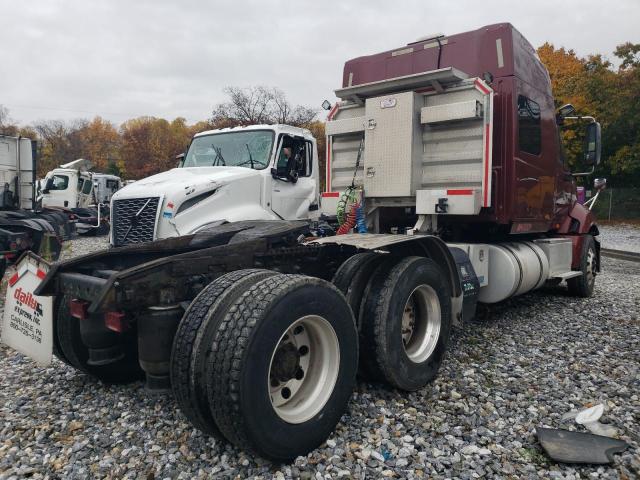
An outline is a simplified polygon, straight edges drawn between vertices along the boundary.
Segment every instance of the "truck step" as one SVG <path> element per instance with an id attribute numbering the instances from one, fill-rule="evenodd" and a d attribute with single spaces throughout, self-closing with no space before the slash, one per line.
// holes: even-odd
<path id="1" fill-rule="evenodd" d="M 551 276 L 550 278 L 565 280 L 583 275 L 581 271 L 568 271 L 555 275 Z"/>

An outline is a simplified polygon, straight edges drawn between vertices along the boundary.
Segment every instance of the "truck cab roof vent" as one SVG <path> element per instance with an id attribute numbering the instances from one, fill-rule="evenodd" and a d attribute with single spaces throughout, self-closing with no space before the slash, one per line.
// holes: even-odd
<path id="1" fill-rule="evenodd" d="M 433 34 L 427 35 L 420 37 L 414 41 L 407 44 L 408 45 L 412 45 L 418 43 L 424 42 L 430 40 L 434 40 L 440 38 L 444 38 L 446 34 L 442 33 L 437 33 Z"/>

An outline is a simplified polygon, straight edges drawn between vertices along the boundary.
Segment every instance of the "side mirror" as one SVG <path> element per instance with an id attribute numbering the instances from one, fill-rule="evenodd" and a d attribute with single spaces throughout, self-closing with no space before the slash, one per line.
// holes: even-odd
<path id="1" fill-rule="evenodd" d="M 595 179 L 594 180 L 594 190 L 598 191 L 603 190 L 606 188 L 606 184 L 607 182 L 606 178 L 597 178 Z"/>
<path id="2" fill-rule="evenodd" d="M 561 107 L 558 110 L 559 115 L 563 117 L 567 117 L 573 115 L 576 111 L 574 106 L 571 104 L 566 104 Z"/>
<path id="3" fill-rule="evenodd" d="M 584 161 L 587 166 L 595 166 L 599 164 L 601 159 L 601 125 L 597 122 L 593 122 L 586 125 L 586 130 L 584 152 Z"/>
<path id="4" fill-rule="evenodd" d="M 180 168 L 183 166 L 185 158 L 185 153 L 182 153 L 175 156 L 176 164 L 176 168 Z"/>
<path id="5" fill-rule="evenodd" d="M 322 106 L 323 109 L 328 111 L 329 110 L 332 108 L 331 104 L 328 100 L 324 100 L 321 106 Z"/>

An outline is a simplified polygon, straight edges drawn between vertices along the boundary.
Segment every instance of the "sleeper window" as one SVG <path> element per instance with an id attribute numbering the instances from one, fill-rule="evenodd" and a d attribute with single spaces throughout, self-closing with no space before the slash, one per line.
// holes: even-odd
<path id="1" fill-rule="evenodd" d="M 520 151 L 534 155 L 539 155 L 541 152 L 541 130 L 540 107 L 538 103 L 522 95 L 518 95 L 518 125 L 519 147 Z"/>

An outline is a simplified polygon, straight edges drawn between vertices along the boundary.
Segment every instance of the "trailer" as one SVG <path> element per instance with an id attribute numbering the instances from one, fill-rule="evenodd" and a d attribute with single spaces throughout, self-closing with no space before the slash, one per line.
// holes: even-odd
<path id="1" fill-rule="evenodd" d="M 111 234 L 122 246 L 49 266 L 30 256 L 31 272 L 44 278 L 31 293 L 38 299 L 53 299 L 52 312 L 36 316 L 49 332 L 22 350 L 46 363 L 52 352 L 65 363 L 107 382 L 125 382 L 144 377 L 150 390 L 172 390 L 181 411 L 200 430 L 255 454 L 279 461 L 306 454 L 324 441 L 343 415 L 357 375 L 406 391 L 419 390 L 435 377 L 444 359 L 452 327 L 462 328 L 474 315 L 478 302 L 493 303 L 536 289 L 548 282 L 567 282 L 571 295 L 591 296 L 600 264 L 597 222 L 589 209 L 576 202 L 574 176 L 567 169 L 557 138 L 562 122 L 585 121 L 584 163 L 594 167 L 600 159 L 599 125 L 593 119 L 573 116 L 570 105 L 555 112 L 548 74 L 525 39 L 510 24 L 500 24 L 457 35 L 423 39 L 394 50 L 346 62 L 342 84 L 327 123 L 327 191 L 322 194 L 322 220 L 272 219 L 210 222 L 185 235 L 157 234 L 161 216 L 173 219 L 181 204 L 168 205 L 160 193 L 148 195 L 126 214 L 125 230 Z M 289 198 L 307 198 L 293 194 L 304 161 L 288 163 L 285 173 L 278 170 L 279 151 L 272 142 L 264 148 L 264 169 L 271 167 L 272 191 L 288 189 Z M 271 212 L 272 196 L 267 196 L 260 173 L 241 174 L 227 165 L 223 174 L 229 179 L 244 178 L 247 198 L 261 191 L 264 211 Z M 185 189 L 200 199 L 224 200 L 225 182 L 216 183 L 206 197 L 195 168 L 181 173 Z M 145 192 L 123 189 L 120 199 L 132 202 Z M 219 162 L 216 139 L 207 138 L 205 146 Z M 16 325 L 30 321 L 12 309 Z M 7 294 L 15 296 L 21 280 L 18 276 Z M 5 311 L 5 331 L 12 331 Z M 180 201 L 195 204 L 187 194 Z M 338 235 L 329 234 L 335 221 Z"/>
<path id="2" fill-rule="evenodd" d="M 23 252 L 31 250 L 51 260 L 56 260 L 60 252 L 62 242 L 74 234 L 73 222 L 68 215 L 55 209 L 41 208 L 37 202 L 35 189 L 36 181 L 37 143 L 25 137 L 15 137 L 0 135 L 0 275 L 4 274 L 6 267 L 14 262 Z"/>

